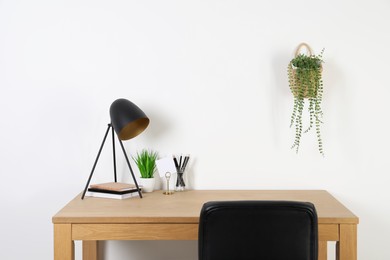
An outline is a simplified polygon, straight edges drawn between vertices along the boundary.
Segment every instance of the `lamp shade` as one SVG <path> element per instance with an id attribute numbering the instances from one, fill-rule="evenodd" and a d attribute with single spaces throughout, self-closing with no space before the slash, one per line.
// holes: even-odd
<path id="1" fill-rule="evenodd" d="M 120 140 L 128 140 L 135 137 L 141 133 L 146 129 L 149 124 L 149 120 L 145 113 L 137 106 L 133 103 L 126 99 L 117 99 L 112 103 L 110 107 L 110 111 L 111 123 Z"/>

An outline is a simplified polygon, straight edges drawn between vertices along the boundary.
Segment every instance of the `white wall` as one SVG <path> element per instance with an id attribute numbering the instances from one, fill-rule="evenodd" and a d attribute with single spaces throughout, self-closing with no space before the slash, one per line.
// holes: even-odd
<path id="1" fill-rule="evenodd" d="M 194 159 L 190 165 L 190 186 L 196 189 L 326 189 L 360 217 L 359 234 L 359 260 L 389 260 L 390 252 L 387 248 L 390 230 L 389 153 L 389 85 L 386 79 L 390 70 L 390 36 L 388 31 L 390 6 L 389 0 L 269 1 L 175 0 L 111 1 L 0 0 L 0 130 L 0 172 L 1 214 L 0 259 L 51 259 L 53 254 L 51 216 L 83 189 L 108 122 L 108 107 L 116 98 L 123 97 L 133 101 L 143 109 L 151 119 L 151 125 L 144 133 L 125 145 L 130 154 L 141 148 L 153 148 L 162 154 L 190 152 Z M 326 157 L 322 158 L 317 151 L 314 132 L 305 136 L 298 156 L 291 149 L 293 131 L 288 126 L 293 101 L 287 83 L 286 68 L 296 46 L 303 41 L 307 41 L 318 54 L 325 47 L 324 81 L 325 87 L 323 106 L 324 116 L 323 135 Z M 185 242 L 107 242 L 103 248 L 105 259 L 197 259 L 195 241 Z M 111 168 L 110 149 L 105 149 L 96 172 L 95 181 L 109 180 Z M 120 161 L 120 172 L 127 174 L 125 164 Z"/>

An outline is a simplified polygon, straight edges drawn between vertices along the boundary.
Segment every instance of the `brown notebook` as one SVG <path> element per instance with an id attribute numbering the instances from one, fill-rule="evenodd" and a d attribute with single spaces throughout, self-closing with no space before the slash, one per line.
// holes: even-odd
<path id="1" fill-rule="evenodd" d="M 113 191 L 124 191 L 136 189 L 136 185 L 134 184 L 123 183 L 115 182 L 111 182 L 107 183 L 95 184 L 90 185 L 90 188 L 95 189 Z"/>

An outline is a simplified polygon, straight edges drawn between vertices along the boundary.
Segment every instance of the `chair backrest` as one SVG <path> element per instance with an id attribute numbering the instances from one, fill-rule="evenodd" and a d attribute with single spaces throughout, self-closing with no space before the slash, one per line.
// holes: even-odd
<path id="1" fill-rule="evenodd" d="M 308 202 L 278 201 L 213 201 L 204 204 L 200 215 L 198 248 L 199 260 L 318 260 L 318 226 L 316 210 L 313 204 Z"/>

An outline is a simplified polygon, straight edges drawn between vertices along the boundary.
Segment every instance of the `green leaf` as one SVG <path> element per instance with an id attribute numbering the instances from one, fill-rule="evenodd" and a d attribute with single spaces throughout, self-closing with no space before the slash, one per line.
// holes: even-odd
<path id="1" fill-rule="evenodd" d="M 138 168 L 140 172 L 142 178 L 153 178 L 154 173 L 156 168 L 156 161 L 158 157 L 158 153 L 156 152 L 143 149 L 139 154 L 138 151 L 136 157 L 132 157 Z"/>

